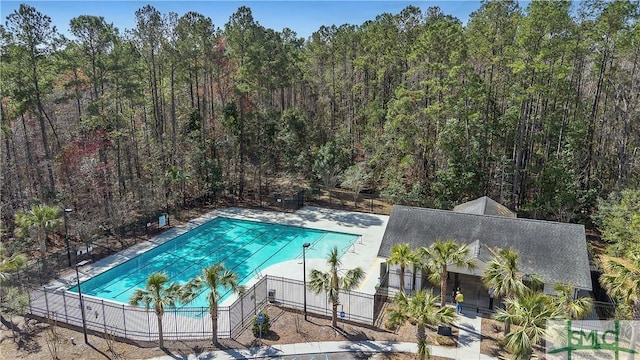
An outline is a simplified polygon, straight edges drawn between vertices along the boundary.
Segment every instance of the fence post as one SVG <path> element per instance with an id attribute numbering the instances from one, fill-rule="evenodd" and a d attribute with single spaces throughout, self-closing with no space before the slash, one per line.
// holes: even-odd
<path id="1" fill-rule="evenodd" d="M 254 301 L 253 312 L 255 316 L 257 312 L 257 306 L 256 291 L 256 287 L 254 284 L 253 289 L 253 299 Z"/>
<path id="2" fill-rule="evenodd" d="M 32 315 L 33 311 L 32 302 L 31 296 L 31 293 L 29 291 L 28 295 L 29 294 L 28 298 L 29 300 L 29 310 Z M 24 291 L 24 282 L 22 285 Z"/>
<path id="3" fill-rule="evenodd" d="M 107 332 L 106 318 L 105 309 L 104 300 L 101 300 L 102 309 L 103 323 L 105 334 L 106 336 Z"/>
<path id="4" fill-rule="evenodd" d="M 151 338 L 150 334 L 151 330 L 149 316 L 149 312 L 148 310 L 146 311 L 148 326 L 147 325 L 148 333 L 148 341 L 152 341 L 150 340 Z"/>
<path id="5" fill-rule="evenodd" d="M 351 297 L 352 295 L 351 290 L 349 290 L 348 295 L 348 312 L 349 316 L 348 320 L 351 321 L 351 316 L 352 316 L 351 312 L 352 312 L 350 304 L 351 302 Z"/>
<path id="6" fill-rule="evenodd" d="M 45 300 L 46 308 L 46 317 L 48 320 L 49 316 L 49 308 L 48 303 L 47 290 L 43 288 Z"/>
<path id="7" fill-rule="evenodd" d="M 325 292 L 325 316 L 328 316 L 328 311 L 329 313 L 328 306 L 329 300 L 328 296 L 328 292 Z"/>
<path id="8" fill-rule="evenodd" d="M 64 309 L 65 319 L 66 322 L 69 323 L 68 318 L 67 312 L 66 297 L 66 291 L 62 293 Z"/>
<path id="9" fill-rule="evenodd" d="M 126 339 L 127 333 L 126 320 L 126 316 L 125 305 L 122 305 L 123 317 L 124 336 Z"/>
<path id="10" fill-rule="evenodd" d="M 178 321 L 177 312 L 178 312 L 177 308 L 175 308 L 173 309 L 174 313 L 174 318 L 176 339 L 179 339 L 178 332 Z"/>
<path id="11" fill-rule="evenodd" d="M 42 287 L 44 285 L 43 278 L 42 280 L 43 274 L 43 263 L 40 258 L 37 260 L 38 270 L 38 277 L 39 283 Z M 46 261 L 46 260 L 47 259 L 43 260 Z M 47 310 L 48 312 L 48 307 Z"/>

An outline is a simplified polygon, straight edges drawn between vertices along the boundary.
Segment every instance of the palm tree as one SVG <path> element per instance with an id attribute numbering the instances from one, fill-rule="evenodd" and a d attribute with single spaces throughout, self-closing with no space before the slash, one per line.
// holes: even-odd
<path id="1" fill-rule="evenodd" d="M 201 289 L 204 285 L 211 291 L 207 297 L 209 304 L 209 308 L 212 324 L 212 344 L 218 344 L 217 332 L 218 308 L 218 302 L 224 293 L 219 292 L 219 288 L 226 289 L 230 289 L 236 293 L 241 293 L 245 290 L 243 286 L 238 285 L 237 274 L 230 271 L 221 262 L 207 268 L 204 268 L 201 275 L 184 286 L 183 291 L 183 297 L 187 302 L 197 295 L 193 290 Z"/>
<path id="2" fill-rule="evenodd" d="M 392 246 L 391 251 L 391 256 L 387 259 L 387 263 L 391 265 L 400 265 L 400 291 L 405 291 L 405 270 L 407 266 L 413 265 L 417 263 L 417 258 L 414 252 L 410 248 L 408 243 L 401 244 L 396 244 Z M 414 275 L 415 277 L 415 270 Z"/>
<path id="3" fill-rule="evenodd" d="M 516 297 L 509 297 L 504 301 L 507 305 L 506 309 L 499 309 L 494 316 L 494 319 L 508 323 L 513 323 L 520 326 L 515 330 L 510 332 L 505 336 L 506 344 L 506 348 L 513 354 L 515 359 L 529 359 L 534 345 L 539 344 L 544 338 L 546 330 L 546 325 L 548 320 L 558 320 L 562 318 L 562 314 L 554 304 L 552 297 L 541 292 L 526 289 Z"/>
<path id="4" fill-rule="evenodd" d="M 136 289 L 134 293 L 129 300 L 129 304 L 138 306 L 140 303 L 144 303 L 147 311 L 153 303 L 153 307 L 158 319 L 159 344 L 160 348 L 164 348 L 162 320 L 165 307 L 174 307 L 177 302 L 180 302 L 182 292 L 180 286 L 174 283 L 166 286 L 169 281 L 169 277 L 164 273 L 157 272 L 150 275 L 147 280 L 145 289 Z"/>
<path id="5" fill-rule="evenodd" d="M 37 232 L 37 237 L 40 243 L 40 251 L 43 262 L 43 266 L 46 266 L 45 261 L 47 250 L 47 245 L 46 243 L 48 230 L 59 226 L 61 222 L 62 210 L 57 207 L 40 204 L 38 205 L 34 205 L 29 212 L 17 212 L 15 216 L 15 221 L 17 226 L 16 233 L 17 236 L 21 237 L 29 234 L 31 230 L 35 228 Z"/>
<path id="6" fill-rule="evenodd" d="M 14 272 L 18 270 L 26 263 L 26 259 L 25 255 L 21 254 L 17 254 L 9 255 L 7 251 L 2 243 L 0 243 L 0 284 L 6 280 L 9 273 Z"/>
<path id="7" fill-rule="evenodd" d="M 523 274 L 520 268 L 520 264 L 519 253 L 513 249 L 500 249 L 496 252 L 491 250 L 494 254 L 494 258 L 488 263 L 486 268 L 482 277 L 482 282 L 486 287 L 495 289 L 494 296 L 515 298 L 524 293 L 529 289 L 526 282 L 536 285 L 543 283 L 536 274 Z M 508 334 L 510 330 L 510 324 L 508 318 L 505 324 L 505 334 Z M 506 303 L 507 307 L 510 303 Z"/>
<path id="8" fill-rule="evenodd" d="M 613 298 L 623 303 L 630 308 L 631 312 L 632 320 L 640 320 L 640 253 L 639 249 L 632 249 L 627 252 L 624 259 L 608 256 L 601 256 L 601 268 L 603 273 L 600 277 L 600 282 L 603 287 L 609 294 Z"/>
<path id="9" fill-rule="evenodd" d="M 600 282 L 603 287 L 609 294 L 613 298 L 621 302 L 622 313 L 630 314 L 632 320 L 640 320 L 640 248 L 636 246 L 627 251 L 624 258 L 617 258 L 609 256 L 601 256 L 601 268 L 603 273 L 600 277 Z M 632 332 L 630 342 L 634 350 L 638 332 L 637 326 L 631 325 Z M 630 358 L 634 355 L 630 354 Z"/>
<path id="10" fill-rule="evenodd" d="M 309 284 L 311 289 L 317 294 L 323 291 L 327 291 L 328 300 L 332 302 L 332 327 L 337 328 L 337 310 L 339 303 L 339 293 L 340 289 L 347 290 L 351 290 L 355 288 L 364 277 L 365 272 L 359 267 L 346 271 L 343 277 L 339 276 L 341 262 L 338 255 L 338 250 L 335 246 L 330 252 L 327 261 L 329 269 L 326 273 L 315 269 L 310 274 L 311 279 Z"/>
<path id="11" fill-rule="evenodd" d="M 394 306 L 389 310 L 388 315 L 390 324 L 395 327 L 409 321 L 416 324 L 417 328 L 416 336 L 418 341 L 418 359 L 426 359 L 430 358 L 430 354 L 427 345 L 426 327 L 430 325 L 433 326 L 439 324 L 452 324 L 456 317 L 455 310 L 450 307 L 438 307 L 439 297 L 434 295 L 432 290 L 427 291 L 419 290 L 411 297 L 407 297 L 404 292 L 399 292 L 394 300 Z"/>
<path id="12" fill-rule="evenodd" d="M 471 269 L 475 268 L 475 262 L 470 255 L 470 248 L 466 245 L 460 245 L 454 240 L 437 240 L 432 244 L 428 248 L 424 247 L 420 249 L 420 254 L 424 262 L 425 267 L 430 271 L 429 279 L 432 283 L 436 284 L 440 283 L 440 292 L 441 306 L 445 306 L 445 296 L 447 289 L 447 269 L 448 265 L 454 265 L 459 268 L 467 269 Z"/>
<path id="13" fill-rule="evenodd" d="M 589 297 L 575 298 L 573 295 L 573 287 L 569 284 L 557 284 L 553 287 L 556 292 L 556 296 L 552 298 L 552 303 L 557 309 L 559 313 L 568 319 L 580 319 L 589 313 L 593 307 L 593 300 Z"/>
<path id="14" fill-rule="evenodd" d="M 524 282 L 520 267 L 519 253 L 515 250 L 511 249 L 499 249 L 497 253 L 494 253 L 494 257 L 488 264 L 482 278 L 483 283 L 486 287 L 495 289 L 494 296 L 506 297 L 507 296 L 514 297 L 523 293 L 527 288 Z"/>
<path id="15" fill-rule="evenodd" d="M 191 181 L 191 176 L 183 172 L 183 170 L 178 167 L 172 165 L 166 172 L 165 177 L 168 184 L 168 190 L 171 196 L 173 204 L 178 209 L 178 201 L 177 197 L 181 197 L 182 205 L 184 205 L 185 201 L 185 186 L 190 179 Z"/>

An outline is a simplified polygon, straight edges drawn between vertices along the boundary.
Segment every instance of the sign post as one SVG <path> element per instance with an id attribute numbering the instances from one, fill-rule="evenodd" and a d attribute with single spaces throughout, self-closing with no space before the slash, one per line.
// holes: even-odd
<path id="1" fill-rule="evenodd" d="M 261 342 L 262 332 L 262 325 L 264 321 L 264 317 L 262 313 L 261 313 L 259 314 L 258 315 L 259 333 L 259 337 Z"/>
<path id="2" fill-rule="evenodd" d="M 341 306 L 340 317 L 342 318 L 343 324 L 343 329 L 344 327 L 344 319 L 346 314 L 345 313 L 343 310 L 342 304 Z"/>

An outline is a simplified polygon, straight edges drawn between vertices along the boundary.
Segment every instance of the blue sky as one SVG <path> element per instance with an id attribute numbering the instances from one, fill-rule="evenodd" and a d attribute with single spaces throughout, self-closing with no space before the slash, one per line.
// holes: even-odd
<path id="1" fill-rule="evenodd" d="M 222 28 L 229 18 L 242 5 L 250 7 L 255 20 L 265 27 L 280 31 L 286 27 L 295 31 L 299 37 L 307 38 L 322 25 L 338 25 L 346 24 L 359 25 L 368 20 L 373 20 L 378 15 L 385 12 L 396 14 L 409 5 L 416 5 L 424 11 L 431 6 L 439 6 L 445 14 L 453 15 L 466 24 L 469 14 L 480 6 L 480 0 L 459 1 L 455 0 L 425 1 L 269 1 L 146 1 L 59 1 L 55 0 L 41 1 L 4 1 L 0 1 L 0 13 L 4 24 L 6 16 L 18 8 L 21 3 L 29 4 L 42 13 L 49 16 L 60 32 L 68 36 L 69 21 L 73 18 L 82 15 L 103 16 L 108 23 L 112 23 L 122 30 L 135 28 L 135 11 L 149 3 L 164 14 L 172 11 L 182 15 L 189 11 L 196 11 L 212 19 L 215 26 Z"/>

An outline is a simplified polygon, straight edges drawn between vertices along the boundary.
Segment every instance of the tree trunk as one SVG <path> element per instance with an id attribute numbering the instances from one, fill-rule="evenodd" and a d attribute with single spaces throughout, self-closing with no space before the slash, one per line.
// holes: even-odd
<path id="1" fill-rule="evenodd" d="M 446 303 L 447 280 L 447 276 L 446 278 L 447 272 L 446 267 L 442 269 L 440 285 L 441 289 L 441 295 L 440 293 L 441 301 L 441 307 L 444 307 Z"/>
<path id="2" fill-rule="evenodd" d="M 430 356 L 429 351 L 427 346 L 426 331 L 425 326 L 423 325 L 418 325 L 417 328 L 417 332 L 416 336 L 418 341 L 418 347 L 417 358 L 420 360 L 424 360 L 429 358 Z"/>
<path id="3" fill-rule="evenodd" d="M 239 182 L 238 199 L 243 201 L 243 196 L 245 180 L 245 166 L 244 161 L 245 143 L 244 114 L 244 95 L 241 95 L 240 100 L 240 112 L 239 121 L 240 125 L 239 144 Z"/>
<path id="4" fill-rule="evenodd" d="M 157 314 L 158 322 L 158 326 L 159 342 L 159 346 L 162 350 L 164 348 L 163 335 L 162 316 L 160 313 L 158 316 Z"/>
<path id="5" fill-rule="evenodd" d="M 510 332 L 511 321 L 508 317 L 505 321 L 504 326 L 504 334 L 505 336 L 509 334 Z"/>
<path id="6" fill-rule="evenodd" d="M 213 309 L 212 309 L 210 313 L 212 322 L 212 342 L 213 346 L 218 344 L 217 331 L 218 331 L 217 326 L 217 317 L 218 319 L 217 311 L 217 307 Z"/>
<path id="7" fill-rule="evenodd" d="M 121 199 L 126 188 L 122 167 L 121 150 L 121 142 L 120 137 L 116 137 L 116 170 L 118 182 L 118 193 Z"/>
<path id="8" fill-rule="evenodd" d="M 598 107 L 600 100 L 604 77 L 606 70 L 608 55 L 609 38 L 607 37 L 604 47 L 605 48 L 601 59 L 593 102 L 591 107 L 590 120 L 587 127 L 587 158 L 585 164 L 585 178 L 583 187 L 586 189 L 590 189 L 594 148 L 594 141 L 595 133 L 598 111 Z"/>
<path id="9" fill-rule="evenodd" d="M 38 230 L 38 236 L 40 239 L 40 250 L 42 263 L 42 267 L 43 275 L 47 276 L 48 272 L 47 259 L 47 254 L 46 237 L 47 239 L 46 231 L 39 229 Z"/>
<path id="10" fill-rule="evenodd" d="M 417 274 L 417 270 L 416 265 L 413 265 L 412 270 L 412 284 L 411 288 L 412 292 L 416 291 Z"/>
<path id="11" fill-rule="evenodd" d="M 38 79 L 37 74 L 35 63 L 34 63 L 32 71 L 33 73 L 35 92 L 37 108 L 38 108 L 38 117 L 41 133 L 47 171 L 49 182 L 49 190 L 51 195 L 56 193 L 55 187 L 55 183 L 53 173 L 53 169 L 51 159 L 51 152 L 49 148 L 47 135 L 46 131 L 44 115 L 42 109 L 42 105 L 40 96 Z"/>
<path id="12" fill-rule="evenodd" d="M 78 114 L 78 122 L 79 124 L 82 120 L 82 105 L 81 107 L 82 92 L 79 83 L 79 78 L 77 69 L 74 69 L 73 73 L 74 77 L 75 87 L 75 93 L 76 107 Z"/>
<path id="13" fill-rule="evenodd" d="M 170 163 L 174 164 L 173 160 L 176 154 L 177 150 L 177 122 L 176 107 L 175 84 L 175 78 L 174 80 L 175 72 L 175 65 L 173 62 L 171 65 L 170 78 L 171 106 L 171 117 L 172 133 L 171 135 L 172 147 L 170 155 L 171 155 L 171 159 Z"/>
<path id="14" fill-rule="evenodd" d="M 332 305 L 332 326 L 335 328 L 337 328 L 337 309 L 339 304 L 338 301 L 334 301 Z"/>
<path id="15" fill-rule="evenodd" d="M 518 200 L 519 196 L 518 188 L 521 174 L 524 141 L 526 133 L 527 126 L 530 108 L 530 101 L 528 98 L 523 105 L 522 114 L 520 121 L 520 126 L 519 135 L 516 147 L 515 156 L 515 166 L 511 197 L 511 210 L 516 210 L 520 204 Z"/>
<path id="16" fill-rule="evenodd" d="M 11 148 L 10 144 L 11 142 L 12 132 L 10 128 L 5 135 L 4 143 L 5 149 L 5 155 L 6 161 L 4 170 L 5 184 L 3 190 L 7 192 L 7 195 L 4 195 L 0 190 L 0 196 L 4 196 L 5 201 L 9 200 L 8 201 L 9 205 L 11 209 L 15 209 L 15 196 L 16 192 L 13 191 L 13 182 L 14 178 L 12 172 L 12 167 Z M 0 119 L 6 119 L 5 109 L 0 101 Z"/>
<path id="17" fill-rule="evenodd" d="M 41 177 L 40 167 L 35 167 L 33 157 L 31 150 L 32 147 L 29 141 L 30 136 L 27 130 L 25 118 L 24 114 L 21 114 L 21 120 L 22 126 L 25 138 L 25 150 L 27 158 L 28 164 L 29 165 L 25 172 L 27 176 L 28 184 L 31 194 L 40 194 L 39 187 L 40 186 L 36 186 L 36 183 Z M 35 169 L 36 174 L 35 179 L 32 173 L 31 169 Z"/>

